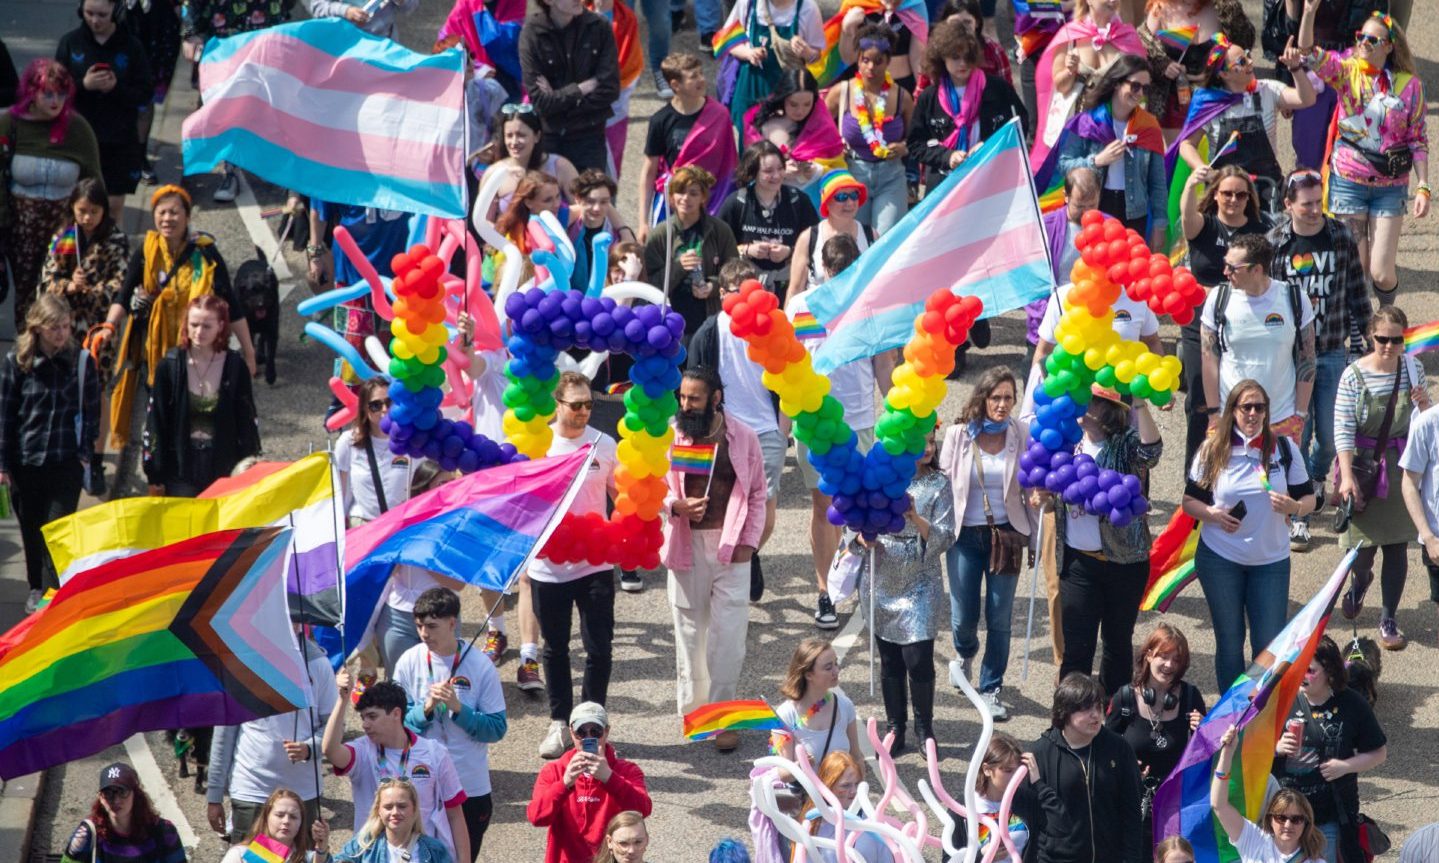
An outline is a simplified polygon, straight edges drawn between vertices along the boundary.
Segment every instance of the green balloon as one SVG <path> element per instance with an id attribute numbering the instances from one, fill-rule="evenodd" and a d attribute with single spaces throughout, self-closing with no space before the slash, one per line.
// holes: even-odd
<path id="1" fill-rule="evenodd" d="M 536 415 L 534 409 L 531 405 L 523 404 L 514 407 L 513 410 L 515 416 L 519 421 L 527 423 L 533 420 Z"/>
<path id="2" fill-rule="evenodd" d="M 815 440 L 806 442 L 806 446 L 814 453 L 818 455 L 824 455 L 828 453 L 834 444 L 826 440 Z"/>
<path id="3" fill-rule="evenodd" d="M 1152 404 L 1158 407 L 1162 407 L 1172 401 L 1174 393 L 1170 390 L 1154 390 L 1149 398 Z"/>
<path id="4" fill-rule="evenodd" d="M 1149 383 L 1146 375 L 1140 374 L 1134 377 L 1131 382 L 1129 388 L 1131 393 L 1137 398 L 1143 399 L 1147 399 L 1155 392 Z"/>
<path id="5" fill-rule="evenodd" d="M 1118 383 L 1113 367 L 1107 365 L 1099 369 L 1095 376 L 1096 382 L 1105 387 L 1111 389 L 1115 388 Z"/>
<path id="6" fill-rule="evenodd" d="M 905 446 L 902 438 L 894 437 L 887 437 L 880 440 L 879 442 L 890 455 L 897 456 L 905 452 Z"/>

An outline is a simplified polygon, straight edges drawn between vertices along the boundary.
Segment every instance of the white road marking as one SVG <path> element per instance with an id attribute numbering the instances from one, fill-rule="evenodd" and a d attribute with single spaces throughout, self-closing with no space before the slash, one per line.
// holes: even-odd
<path id="1" fill-rule="evenodd" d="M 163 775 L 143 734 L 135 734 L 123 741 L 126 751 L 144 789 L 157 808 L 160 815 L 168 820 L 175 826 L 182 845 L 189 851 L 193 851 L 200 842 L 174 795 L 169 783 Z"/>
<path id="2" fill-rule="evenodd" d="M 239 175 L 239 188 L 235 202 L 236 209 L 252 241 L 262 252 L 274 271 L 279 282 L 279 299 L 282 304 L 288 296 L 298 286 L 298 281 L 289 267 L 275 235 L 260 214 L 260 209 L 243 171 Z"/>

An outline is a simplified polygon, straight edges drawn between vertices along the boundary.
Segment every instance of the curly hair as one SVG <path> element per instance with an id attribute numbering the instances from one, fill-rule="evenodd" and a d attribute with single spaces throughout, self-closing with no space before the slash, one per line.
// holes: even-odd
<path id="1" fill-rule="evenodd" d="M 946 59 L 962 59 L 972 67 L 978 67 L 982 59 L 982 47 L 978 37 L 957 21 L 947 19 L 932 27 L 924 53 L 924 73 L 932 79 L 941 80 L 947 75 Z"/>
<path id="2" fill-rule="evenodd" d="M 987 400 L 1001 385 L 1008 383 L 1017 395 L 1018 391 L 1016 377 L 1007 367 L 998 366 L 987 369 L 976 383 L 970 397 L 956 419 L 955 423 L 983 422 L 987 417 Z"/>
<path id="3" fill-rule="evenodd" d="M 162 820 L 149 797 L 141 787 L 132 788 L 131 829 L 125 838 L 134 839 L 152 835 Z M 119 835 L 111 822 L 101 796 L 97 795 L 91 806 L 89 818 L 94 824 L 98 835 L 94 838 L 94 842 L 109 841 Z"/>
<path id="4" fill-rule="evenodd" d="M 65 97 L 60 113 L 52 120 L 49 140 L 52 145 L 64 142 L 74 111 L 76 88 L 74 79 L 64 65 L 52 59 L 38 58 L 25 67 L 19 81 L 16 102 L 10 109 L 11 115 L 18 119 L 29 113 L 40 93 L 47 89 L 62 91 Z"/>

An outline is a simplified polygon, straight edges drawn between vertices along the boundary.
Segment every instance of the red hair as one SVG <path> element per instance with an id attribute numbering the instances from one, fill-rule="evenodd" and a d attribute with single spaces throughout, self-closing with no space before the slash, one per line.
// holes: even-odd
<path id="1" fill-rule="evenodd" d="M 215 314 L 218 319 L 220 326 L 214 345 L 214 350 L 223 352 L 228 345 L 230 333 L 230 316 L 228 303 L 216 295 L 210 294 L 193 299 L 186 310 L 185 320 L 188 325 L 188 317 L 190 312 L 197 309 Z M 188 332 L 188 326 L 184 326 L 182 330 L 178 346 L 185 351 L 191 347 Z"/>
<path id="2" fill-rule="evenodd" d="M 150 799 L 143 789 L 137 787 L 132 790 L 132 804 L 131 817 L 132 833 L 126 834 L 126 838 L 144 838 L 151 834 L 158 825 L 161 819 L 155 811 Z M 97 835 L 94 843 L 97 847 L 101 840 L 108 840 L 119 835 L 110 821 L 108 812 L 105 808 L 101 798 L 98 794 L 92 804 L 90 819 L 95 825 Z"/>
<path id="3" fill-rule="evenodd" d="M 1153 629 L 1136 655 L 1134 674 L 1132 682 L 1134 689 L 1139 690 L 1149 685 L 1150 670 L 1149 663 L 1151 657 L 1173 652 L 1176 656 L 1177 668 L 1175 675 L 1176 681 L 1182 680 L 1190 664 L 1191 658 L 1190 649 L 1185 635 L 1178 628 L 1166 623 L 1160 623 Z"/>
<path id="4" fill-rule="evenodd" d="M 51 123 L 50 143 L 59 145 L 64 141 L 73 114 L 76 89 L 73 78 L 65 66 L 52 59 L 40 58 L 31 62 L 20 76 L 16 102 L 10 110 L 12 116 L 19 118 L 29 113 L 36 99 L 43 90 L 50 89 L 64 91 L 65 99 L 60 113 Z"/>

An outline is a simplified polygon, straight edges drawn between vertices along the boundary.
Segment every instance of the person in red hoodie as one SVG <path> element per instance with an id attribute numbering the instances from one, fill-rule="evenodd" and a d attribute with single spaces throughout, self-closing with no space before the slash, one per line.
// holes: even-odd
<path id="1" fill-rule="evenodd" d="M 546 764 L 538 774 L 526 816 L 533 826 L 548 828 L 545 863 L 592 863 L 603 841 L 607 824 L 618 813 L 631 809 L 648 818 L 653 808 L 642 770 L 635 763 L 619 758 L 608 740 L 609 724 L 605 708 L 595 702 L 583 702 L 571 711 L 569 724 L 574 747 L 557 760 Z"/>

